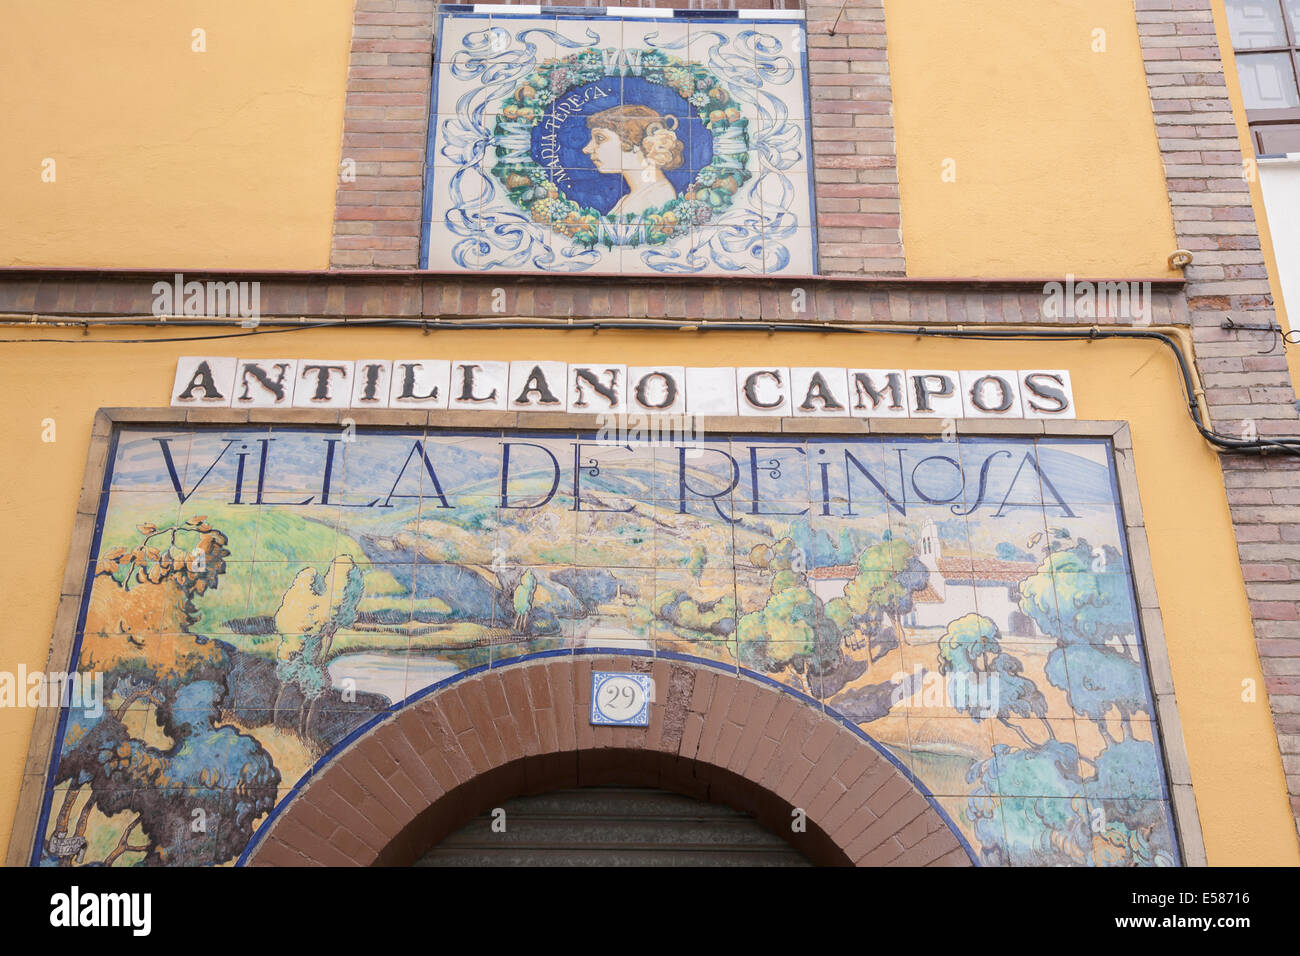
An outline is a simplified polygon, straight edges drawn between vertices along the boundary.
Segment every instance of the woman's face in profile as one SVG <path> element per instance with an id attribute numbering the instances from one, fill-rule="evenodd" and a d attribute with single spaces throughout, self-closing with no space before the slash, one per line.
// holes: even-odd
<path id="1" fill-rule="evenodd" d="M 592 129 L 589 143 L 581 151 L 590 157 L 595 168 L 602 173 L 621 173 L 623 168 L 623 150 L 620 138 L 611 130 L 598 127 Z"/>

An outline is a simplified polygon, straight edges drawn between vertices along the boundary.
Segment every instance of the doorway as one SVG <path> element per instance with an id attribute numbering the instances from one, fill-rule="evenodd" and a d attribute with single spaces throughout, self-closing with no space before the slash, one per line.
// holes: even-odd
<path id="1" fill-rule="evenodd" d="M 810 866 L 811 862 L 788 842 L 745 813 L 726 806 L 655 788 L 601 786 L 565 789 L 510 799 L 455 831 L 417 860 L 415 866 L 457 867 L 484 866 Z"/>

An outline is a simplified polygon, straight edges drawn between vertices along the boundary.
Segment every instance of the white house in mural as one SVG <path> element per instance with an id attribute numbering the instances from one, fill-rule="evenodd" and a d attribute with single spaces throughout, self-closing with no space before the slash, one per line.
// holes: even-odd
<path id="1" fill-rule="evenodd" d="M 933 521 L 926 521 L 917 548 L 917 557 L 929 571 L 927 586 L 913 596 L 914 609 L 902 622 L 909 627 L 946 627 L 951 621 L 970 613 L 978 613 L 993 620 L 1004 637 L 1042 637 L 1033 620 L 1019 610 L 1019 585 L 1038 570 L 1033 562 L 1008 561 L 987 555 L 971 554 L 958 556 L 944 555 L 938 529 Z M 843 595 L 848 582 L 857 575 L 857 565 L 851 564 L 818 568 L 811 570 L 812 589 L 824 602 Z"/>

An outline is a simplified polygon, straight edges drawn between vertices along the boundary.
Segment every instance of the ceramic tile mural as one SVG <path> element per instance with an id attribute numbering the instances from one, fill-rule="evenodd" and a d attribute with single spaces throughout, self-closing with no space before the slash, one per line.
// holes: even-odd
<path id="1" fill-rule="evenodd" d="M 346 439 L 335 430 L 242 426 L 188 431 L 123 428 L 114 439 L 75 666 L 104 675 L 104 700 L 64 710 L 36 859 L 43 864 L 221 864 L 235 861 L 276 804 L 353 730 L 459 672 L 536 653 L 606 647 L 678 654 L 762 675 L 857 724 L 932 793 L 985 865 L 1159 865 L 1179 862 L 1108 444 L 1101 440 L 710 437 L 690 446 L 613 444 L 573 433 L 366 430 Z"/>
<path id="2" fill-rule="evenodd" d="M 422 261 L 425 268 L 598 274 L 813 274 L 815 270 L 803 22 L 798 20 L 675 16 L 665 10 L 657 17 L 441 13 L 427 165 Z"/>

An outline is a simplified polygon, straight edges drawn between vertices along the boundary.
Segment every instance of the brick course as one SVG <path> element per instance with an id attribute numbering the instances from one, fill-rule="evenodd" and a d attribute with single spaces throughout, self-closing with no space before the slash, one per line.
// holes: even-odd
<path id="1" fill-rule="evenodd" d="M 428 320 L 432 331 L 438 318 L 511 317 L 660 320 L 902 324 L 1024 324 L 1069 326 L 1074 323 L 1043 317 L 1043 281 L 945 281 L 871 277 L 859 279 L 758 279 L 740 282 L 709 277 L 629 278 L 615 276 L 572 278 L 473 274 L 450 276 L 360 270 L 303 274 L 244 272 L 185 272 L 186 281 L 259 281 L 261 322 L 320 318 L 347 321 L 386 318 Z M 26 270 L 12 269 L 0 273 L 0 312 L 69 319 L 151 314 L 153 283 L 173 277 L 162 273 Z M 1212 386 L 1249 387 L 1258 367 L 1273 380 L 1286 377 L 1285 360 L 1253 355 L 1259 346 L 1247 341 L 1245 352 L 1227 335 L 1198 347 L 1198 357 L 1221 365 L 1199 364 Z M 1151 325 L 1187 325 L 1190 314 L 1180 281 L 1153 282 Z M 1103 315 L 1079 322 L 1106 327 L 1145 325 L 1131 316 Z M 1212 377 L 1235 374 L 1250 380 L 1242 385 Z M 804 309 L 795 310 L 796 298 L 803 299 Z M 209 318 L 203 324 L 222 324 Z"/>

